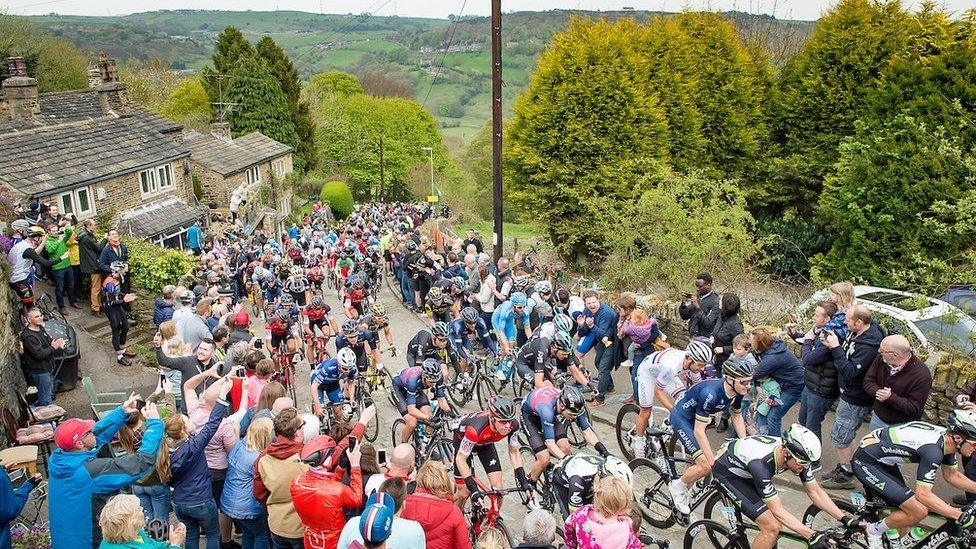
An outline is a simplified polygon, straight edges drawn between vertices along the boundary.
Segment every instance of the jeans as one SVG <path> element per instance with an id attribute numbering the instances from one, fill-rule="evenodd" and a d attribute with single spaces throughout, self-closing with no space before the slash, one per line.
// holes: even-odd
<path id="1" fill-rule="evenodd" d="M 879 419 L 877 415 L 873 411 L 871 414 L 871 419 L 869 425 L 869 430 L 873 431 L 873 430 L 882 428 L 886 428 L 891 425 Z"/>
<path id="2" fill-rule="evenodd" d="M 271 546 L 275 549 L 304 549 L 304 542 L 303 538 L 287 538 L 278 536 L 271 532 Z"/>
<path id="3" fill-rule="evenodd" d="M 156 485 L 144 486 L 136 484 L 132 486 L 132 493 L 138 497 L 142 508 L 148 522 L 154 519 L 159 519 L 168 524 L 170 508 L 170 490 L 168 486 L 160 484 Z"/>
<path id="4" fill-rule="evenodd" d="M 56 301 L 59 308 L 63 308 L 66 295 L 70 303 L 74 301 L 74 283 L 73 272 L 70 266 L 62 269 L 57 269 L 53 271 L 55 286 L 55 291 Z"/>
<path id="5" fill-rule="evenodd" d="M 407 274 L 404 272 L 400 278 L 400 285 L 403 301 L 413 304 L 414 300 L 413 292 L 410 285 L 410 280 Z"/>
<path id="6" fill-rule="evenodd" d="M 798 418 L 798 422 L 812 431 L 817 435 L 818 439 L 823 440 L 822 435 L 822 425 L 827 413 L 834 402 L 837 398 L 825 398 L 805 388 L 802 393 Z"/>
<path id="7" fill-rule="evenodd" d="M 771 408 L 766 418 L 767 432 L 777 436 L 782 432 L 782 419 L 793 405 L 798 402 L 803 391 L 802 387 L 789 392 L 783 390 L 780 396 L 781 403 Z"/>
<path id="8" fill-rule="evenodd" d="M 73 291 L 70 295 L 70 300 L 74 302 L 80 302 L 83 298 L 82 294 L 84 285 L 80 265 L 72 265 L 71 268 L 73 280 Z"/>
<path id="9" fill-rule="evenodd" d="M 639 364 L 649 355 L 638 345 L 631 345 L 630 349 L 632 352 L 628 358 L 632 361 L 630 369 L 632 384 L 632 393 L 636 400 L 638 393 L 637 373 Z"/>
<path id="10" fill-rule="evenodd" d="M 52 372 L 46 372 L 42 373 L 29 373 L 28 375 L 30 380 L 38 390 L 36 406 L 46 406 L 53 403 L 55 387 L 54 376 Z"/>
<path id="11" fill-rule="evenodd" d="M 242 549 L 268 549 L 270 546 L 270 532 L 268 529 L 267 517 L 266 514 L 260 517 L 252 519 L 234 519 L 233 521 L 237 528 L 241 533 L 242 537 L 241 541 Z"/>
<path id="12" fill-rule="evenodd" d="M 179 504 L 174 504 L 175 513 L 178 519 L 186 525 L 186 540 L 185 545 L 186 549 L 199 549 L 199 539 L 201 532 L 206 536 L 206 549 L 220 549 L 220 536 L 217 507 L 214 501 L 211 499 L 205 503 L 191 506 Z"/>
<path id="13" fill-rule="evenodd" d="M 604 400 L 608 391 L 613 388 L 613 378 L 612 380 L 613 367 L 614 345 L 607 346 L 601 341 L 597 341 L 594 345 L 596 350 L 594 359 L 594 363 L 599 374 L 598 393 L 598 398 L 601 402 Z"/>

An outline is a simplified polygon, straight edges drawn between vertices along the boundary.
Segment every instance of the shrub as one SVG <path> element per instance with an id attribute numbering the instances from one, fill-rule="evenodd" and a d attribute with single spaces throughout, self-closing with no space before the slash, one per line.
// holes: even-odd
<path id="1" fill-rule="evenodd" d="M 179 250 L 159 247 L 145 241 L 126 238 L 124 242 L 129 250 L 129 277 L 136 287 L 154 293 L 159 293 L 166 284 L 178 284 L 181 277 L 191 270 L 198 262 L 195 258 Z"/>
<path id="2" fill-rule="evenodd" d="M 762 245 L 763 259 L 760 264 L 764 271 L 791 283 L 804 283 L 810 280 L 811 259 L 818 254 L 826 252 L 831 242 L 831 236 L 827 229 L 815 221 L 805 221 L 791 210 L 778 217 L 768 217 L 758 220 L 756 234 Z"/>
<path id="3" fill-rule="evenodd" d="M 331 181 L 324 184 L 320 192 L 320 198 L 323 203 L 328 203 L 337 219 L 342 219 L 347 217 L 351 214 L 353 207 L 353 200 L 352 193 L 349 187 L 345 182 L 339 181 Z"/>

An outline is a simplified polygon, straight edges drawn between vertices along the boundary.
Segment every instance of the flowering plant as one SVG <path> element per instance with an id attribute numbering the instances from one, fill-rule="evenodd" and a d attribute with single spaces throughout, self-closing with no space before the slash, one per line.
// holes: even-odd
<path id="1" fill-rule="evenodd" d="M 51 534 L 48 526 L 35 524 L 28 527 L 21 525 L 16 525 L 11 528 L 12 549 L 51 549 L 52 545 Z"/>

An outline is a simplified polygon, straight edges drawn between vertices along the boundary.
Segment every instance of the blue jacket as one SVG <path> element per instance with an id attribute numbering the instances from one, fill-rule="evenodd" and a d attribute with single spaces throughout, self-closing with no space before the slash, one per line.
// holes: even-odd
<path id="1" fill-rule="evenodd" d="M 220 502 L 220 510 L 233 519 L 254 519 L 264 515 L 264 508 L 253 495 L 254 464 L 259 454 L 248 449 L 244 440 L 240 440 L 232 449 L 228 456 L 228 467 Z"/>
<path id="2" fill-rule="evenodd" d="M 582 314 L 584 319 L 589 318 L 594 319 L 592 328 L 585 324 L 580 327 L 577 334 L 582 338 L 578 345 L 577 350 L 581 355 L 586 353 L 605 337 L 609 337 L 612 341 L 616 335 L 617 314 L 609 305 L 601 302 L 600 307 L 595 314 L 588 309 L 584 309 Z"/>
<path id="3" fill-rule="evenodd" d="M 158 328 L 162 323 L 172 319 L 174 308 L 174 304 L 172 301 L 168 303 L 162 298 L 157 298 L 154 303 L 153 323 Z"/>
<path id="4" fill-rule="evenodd" d="M 29 481 L 25 481 L 19 488 L 14 489 L 7 475 L 0 473 L 0 549 L 10 549 L 12 545 L 10 529 L 10 522 L 16 519 L 22 510 L 27 500 L 28 496 L 34 485 Z"/>
<path id="5" fill-rule="evenodd" d="M 105 501 L 123 488 L 131 485 L 151 472 L 154 467 L 164 430 L 162 420 L 152 418 L 146 422 L 146 428 L 138 452 L 113 458 L 96 458 L 102 446 L 109 443 L 126 421 L 127 415 L 119 406 L 94 426 L 93 431 L 96 438 L 96 447 L 86 451 L 64 451 L 58 448 L 51 456 L 48 464 L 49 484 L 50 525 L 53 545 L 59 549 L 91 549 L 93 545 L 93 535 L 101 536 L 97 518 Z"/>
<path id="6" fill-rule="evenodd" d="M 198 223 L 194 223 L 187 231 L 187 239 L 188 247 L 192 249 L 202 249 L 203 245 L 203 232 Z"/>
<path id="7" fill-rule="evenodd" d="M 507 300 L 499 305 L 492 314 L 491 318 L 492 326 L 495 332 L 503 335 L 507 341 L 514 342 L 517 336 L 516 318 L 517 314 L 511 301 Z M 530 324 L 529 313 L 523 308 L 522 318 L 523 326 L 527 326 Z"/>
<path id="8" fill-rule="evenodd" d="M 754 378 L 758 380 L 765 377 L 771 377 L 779 383 L 784 393 L 790 393 L 802 391 L 804 384 L 804 370 L 801 362 L 786 346 L 782 340 L 776 339 L 771 346 L 759 355 L 759 362 L 754 373 Z"/>
<path id="9" fill-rule="evenodd" d="M 204 449 L 213 437 L 226 414 L 227 403 L 217 400 L 206 424 L 182 443 L 179 447 L 172 451 L 170 456 L 172 477 L 169 483 L 173 488 L 173 503 L 192 506 L 202 504 L 213 500 L 211 484 L 212 479 L 204 454 Z"/>

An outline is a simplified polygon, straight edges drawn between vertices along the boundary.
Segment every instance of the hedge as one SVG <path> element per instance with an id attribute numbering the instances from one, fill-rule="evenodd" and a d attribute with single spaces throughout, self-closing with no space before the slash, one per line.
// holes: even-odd
<path id="1" fill-rule="evenodd" d="M 129 275 L 131 280 L 138 288 L 155 293 L 160 293 L 163 287 L 169 284 L 178 284 L 181 277 L 198 264 L 198 259 L 180 250 L 160 247 L 143 240 L 130 239 L 126 238 L 124 242 L 129 251 Z"/>
<path id="2" fill-rule="evenodd" d="M 324 184 L 320 192 L 320 198 L 323 203 L 328 203 L 337 219 L 342 219 L 347 217 L 352 213 L 353 207 L 353 197 L 350 188 L 345 182 L 339 181 L 331 181 Z"/>

